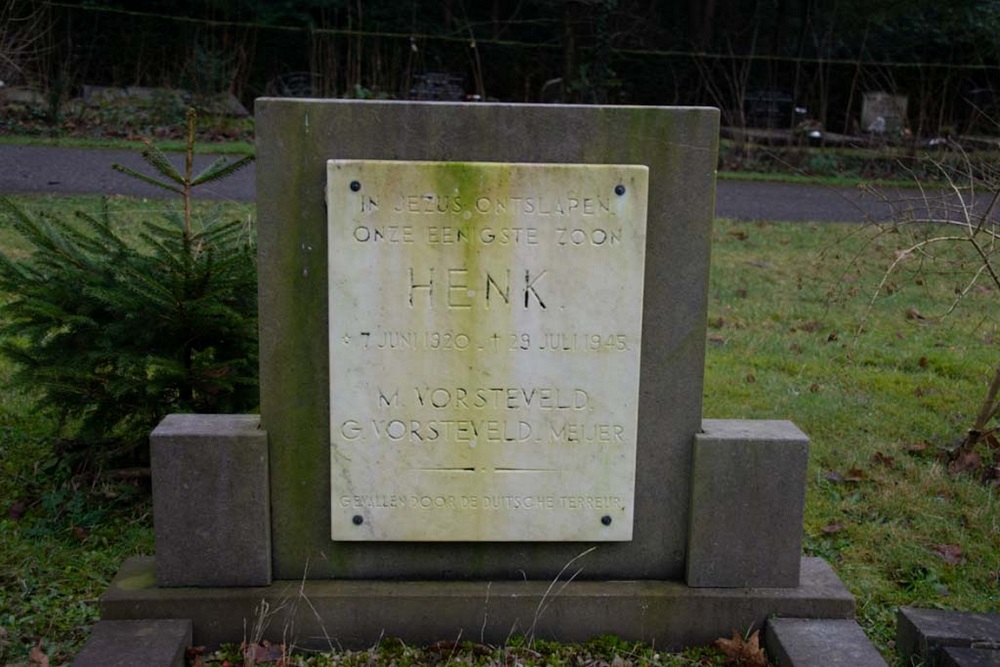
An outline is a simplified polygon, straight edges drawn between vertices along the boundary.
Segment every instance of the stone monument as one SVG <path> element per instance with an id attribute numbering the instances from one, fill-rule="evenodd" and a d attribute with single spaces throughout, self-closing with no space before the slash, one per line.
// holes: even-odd
<path id="1" fill-rule="evenodd" d="M 718 125 L 715 109 L 261 99 L 257 102 L 261 416 L 171 416 L 152 434 L 156 558 L 129 560 L 101 602 L 103 618 L 191 618 L 195 644 L 238 640 L 263 606 L 270 610 L 262 636 L 303 646 L 372 645 L 381 635 L 417 642 L 460 637 L 500 643 L 514 633 L 569 641 L 610 633 L 667 647 L 704 643 L 762 623 L 770 616 L 851 618 L 854 601 L 824 561 L 800 557 L 808 439 L 791 423 L 701 419 L 707 298 Z"/>

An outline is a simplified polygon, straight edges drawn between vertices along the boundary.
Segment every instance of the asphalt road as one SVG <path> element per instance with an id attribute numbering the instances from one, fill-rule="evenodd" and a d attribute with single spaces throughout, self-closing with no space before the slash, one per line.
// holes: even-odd
<path id="1" fill-rule="evenodd" d="M 140 182 L 111 169 L 112 163 L 119 163 L 145 173 L 151 171 L 136 151 L 118 150 L 88 150 L 53 147 L 11 146 L 0 145 L 0 194 L 39 193 L 97 193 L 169 198 L 171 193 Z M 720 180 L 717 185 L 716 216 L 741 220 L 841 222 L 885 221 L 890 215 L 890 208 L 869 195 L 864 197 L 858 189 L 778 183 Z M 255 177 L 252 165 L 229 179 L 196 189 L 197 196 L 207 199 L 253 201 L 255 194 Z M 208 164 L 215 156 L 197 156 L 196 167 Z M 183 156 L 176 154 L 170 157 L 178 165 L 183 165 Z"/>

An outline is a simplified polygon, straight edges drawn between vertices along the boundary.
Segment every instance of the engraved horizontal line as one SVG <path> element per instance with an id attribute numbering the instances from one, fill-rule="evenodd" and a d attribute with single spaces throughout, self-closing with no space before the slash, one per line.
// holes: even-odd
<path id="1" fill-rule="evenodd" d="M 458 472 L 465 473 L 481 471 L 500 473 L 547 473 L 560 472 L 560 470 L 554 469 L 538 469 L 516 468 L 485 468 L 463 467 L 456 467 L 452 468 L 422 468 L 410 469 L 414 472 L 438 472 L 449 473 Z"/>

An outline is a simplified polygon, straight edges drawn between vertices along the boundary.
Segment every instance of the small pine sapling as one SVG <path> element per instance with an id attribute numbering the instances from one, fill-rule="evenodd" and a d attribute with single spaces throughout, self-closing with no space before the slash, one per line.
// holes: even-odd
<path id="1" fill-rule="evenodd" d="M 218 159 L 197 175 L 193 173 L 194 113 L 189 111 L 185 170 L 179 173 L 162 152 L 148 143 L 142 155 L 163 181 L 117 165 L 119 171 L 179 194 L 183 210 L 167 212 L 163 220 L 115 222 L 106 202 L 98 216 L 78 212 L 72 222 L 48 214 L 32 215 L 7 198 L 0 197 L 0 218 L 29 243 L 30 253 L 22 257 L 0 251 L 0 288 L 10 296 L 0 306 L 0 352 L 17 363 L 12 382 L 36 394 L 40 406 L 55 411 L 64 430 L 64 452 L 74 467 L 144 462 L 148 432 L 162 417 L 171 412 L 236 412 L 252 410 L 257 406 L 256 263 L 253 228 L 244 220 L 195 219 L 190 196 L 194 187 L 226 178 L 251 162 L 250 156 L 231 162 Z"/>

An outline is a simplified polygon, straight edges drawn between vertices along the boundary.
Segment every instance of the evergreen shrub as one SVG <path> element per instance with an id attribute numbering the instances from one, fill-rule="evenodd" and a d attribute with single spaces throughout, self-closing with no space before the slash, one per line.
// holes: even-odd
<path id="1" fill-rule="evenodd" d="M 191 192 L 196 186 L 225 178 L 246 165 L 252 158 L 215 162 L 197 176 L 192 174 L 194 114 L 189 112 L 187 166 L 182 174 L 150 143 L 142 155 L 158 174 L 151 178 L 115 164 L 116 169 L 179 194 L 183 209 L 165 214 L 163 220 L 113 220 L 106 205 L 98 216 L 78 212 L 72 222 L 47 214 L 32 215 L 7 198 L 0 197 L 0 219 L 28 242 L 30 251 L 24 256 L 0 251 L 0 289 L 7 295 L 0 306 L 0 352 L 17 363 L 12 382 L 37 394 L 39 406 L 53 410 L 60 419 L 64 446 L 59 451 L 75 468 L 142 463 L 147 456 L 147 434 L 164 415 L 174 412 L 244 412 L 257 406 L 257 318 L 255 233 L 248 221 L 192 218 Z"/>

